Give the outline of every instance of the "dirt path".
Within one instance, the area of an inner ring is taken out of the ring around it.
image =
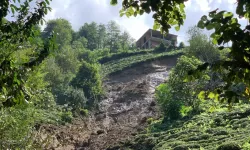
[[[90,117],[84,120],[75,120],[73,124],[59,127],[57,126],[44,126],[42,132],[50,135],[53,140],[52,144],[50,144],[49,149],[66,150],[74,149],[83,150],[102,150],[120,143],[133,136],[139,131],[141,131],[146,127],[148,118],[155,118],[159,117],[159,110],[154,100],[154,90],[156,86],[163,82],[168,75],[166,64],[159,63],[155,64],[151,64],[143,65],[130,69],[124,71],[116,75],[109,77],[105,85],[107,92],[107,98],[100,102],[99,107],[99,111],[91,113]]]

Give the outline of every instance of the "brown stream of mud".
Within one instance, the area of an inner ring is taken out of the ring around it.
[[[118,74],[109,77],[105,83],[105,87],[107,94],[106,98],[99,103],[99,110],[95,112],[91,112],[89,117],[82,120],[80,119],[76,120],[71,124],[63,126],[44,126],[41,131],[44,135],[44,137],[50,135],[52,142],[48,148],[48,149],[67,150],[75,149],[80,150],[103,150],[123,142],[127,139],[131,138],[146,127],[148,118],[158,118],[160,114],[159,109],[154,99],[155,87],[166,80],[168,75],[170,66],[160,62],[156,62],[154,63],[146,64],[125,70]]]

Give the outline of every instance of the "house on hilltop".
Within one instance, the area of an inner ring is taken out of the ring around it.
[[[177,44],[177,35],[169,34],[166,35],[168,36],[165,36],[159,31],[151,29],[148,29],[143,35],[142,37],[137,40],[136,44],[137,48],[146,49],[154,48],[159,45],[160,45],[161,41],[162,42],[168,45],[172,44],[172,45],[176,46]]]

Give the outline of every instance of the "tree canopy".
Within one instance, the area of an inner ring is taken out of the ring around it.
[[[73,31],[72,27],[69,21],[68,20],[59,18],[60,19],[50,20],[48,21],[46,27],[43,32],[42,35],[45,39],[49,37],[53,34],[57,35],[56,36],[56,41],[59,46],[62,47],[62,46],[70,44],[71,40],[72,42],[72,37]]]

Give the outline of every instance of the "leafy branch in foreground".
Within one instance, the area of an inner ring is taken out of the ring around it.
[[[168,30],[172,27],[170,26],[174,26],[176,30],[179,30],[181,25],[183,25],[184,21],[186,17],[184,9],[185,7],[184,2],[188,1],[186,0],[164,0],[166,1],[158,0],[153,0],[155,1],[147,0],[123,0],[122,4],[122,8],[120,11],[120,16],[126,15],[127,17],[141,15],[145,13],[153,13],[153,17],[155,21],[154,24],[154,29],[161,29],[161,31],[168,32]],[[115,5],[117,4],[117,0],[111,0],[111,5]]]
[[[223,45],[229,42],[233,42],[228,55],[227,59],[221,60],[216,62],[212,64],[204,64],[200,66],[200,70],[203,70],[209,68],[217,72],[223,72],[223,77],[224,84],[216,89],[213,94],[219,94],[222,100],[228,100],[229,103],[237,102],[240,100],[245,99],[249,100],[250,96],[248,90],[250,86],[250,71],[249,73],[250,65],[250,51],[249,53],[250,46],[250,37],[249,33],[250,25],[247,25],[243,30],[240,23],[239,25],[238,19],[233,16],[233,13],[224,11],[217,12],[216,10],[209,13],[209,16],[203,16],[197,25],[201,28],[205,28],[208,30],[214,29],[214,32],[211,36],[213,43],[219,46],[219,49],[224,49]],[[249,20],[250,3],[246,1],[239,1],[238,6],[236,12],[239,16],[243,16]]]
[[[34,7],[31,6],[32,0],[28,0],[21,2],[20,1],[16,2],[15,0],[12,2],[8,0],[3,0],[0,4],[0,44],[0,97],[0,106],[10,106],[21,103],[25,103],[25,101],[29,99],[30,95],[25,86],[25,82],[27,73],[35,66],[41,63],[49,54],[49,50],[53,48],[54,43],[50,41],[50,42],[43,45],[36,44],[32,44],[37,33],[35,26],[42,22],[43,18],[51,8],[49,6],[49,0],[43,1],[37,1]],[[17,52],[25,49],[26,48],[33,48],[33,52],[30,56],[26,61],[18,61],[16,57],[15,57]],[[4,18],[11,15],[13,21],[9,21]],[[8,11],[11,10],[11,12]]]

